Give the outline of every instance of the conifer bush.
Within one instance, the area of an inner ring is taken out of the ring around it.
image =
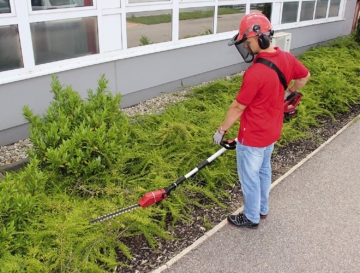
[[[16,173],[7,173],[4,180],[0,180],[0,258],[4,255],[11,253],[25,254],[24,250],[27,243],[27,237],[24,232],[26,228],[32,225],[37,219],[41,213],[42,208],[39,202],[43,193],[44,188],[47,181],[47,175],[39,170],[38,166],[39,162],[33,158],[23,171]]]
[[[41,161],[40,168],[51,170],[64,176],[72,177],[74,181],[80,182],[102,173],[118,162],[126,146],[127,139],[128,121],[123,112],[119,110],[121,99],[120,94],[112,95],[107,89],[108,82],[103,74],[98,82],[96,93],[89,89],[86,101],[70,86],[63,87],[60,83],[58,77],[54,77],[51,86],[54,98],[43,117],[36,115],[26,105],[23,109],[23,114],[30,123],[30,139],[35,147],[29,153],[29,158],[36,158]]]

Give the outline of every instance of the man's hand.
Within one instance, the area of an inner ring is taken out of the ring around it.
[[[219,127],[217,131],[215,133],[213,137],[213,140],[215,144],[220,145],[221,142],[223,138],[226,133],[226,131],[222,130],[222,127]]]
[[[304,86],[305,86],[305,85],[310,77],[311,75],[309,71],[308,74],[303,78],[298,79],[294,80],[293,84],[292,85],[288,87],[287,91],[291,92],[292,93],[296,92],[298,90]]]

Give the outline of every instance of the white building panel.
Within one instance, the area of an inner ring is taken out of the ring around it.
[[[119,14],[115,14],[113,15],[109,15],[103,16],[102,27],[102,38],[103,40],[101,44],[102,48],[102,52],[108,52],[122,49],[121,34],[121,15]]]
[[[102,1],[102,7],[103,9],[114,8],[119,8],[120,6],[120,0],[105,0],[107,1]]]

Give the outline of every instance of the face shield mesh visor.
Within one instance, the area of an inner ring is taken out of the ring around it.
[[[254,54],[250,47],[250,46],[246,38],[246,35],[244,35],[243,39],[239,40],[237,40],[239,34],[236,34],[231,40],[228,44],[229,46],[234,45],[235,45],[237,49],[246,63],[248,63],[252,62],[254,58]]]

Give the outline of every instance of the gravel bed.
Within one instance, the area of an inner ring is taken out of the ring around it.
[[[27,155],[26,150],[32,148],[32,144],[29,139],[24,139],[26,140],[21,140],[13,144],[4,146],[0,146],[0,166],[4,166],[21,160],[27,158]]]
[[[123,111],[130,117],[139,114],[141,115],[146,114],[155,113],[159,113],[163,112],[165,108],[169,106],[179,102],[185,100],[188,93],[190,89],[186,89],[188,90],[184,90],[174,93],[168,93],[161,96],[156,97],[143,102],[141,102],[133,106],[121,109]]]

